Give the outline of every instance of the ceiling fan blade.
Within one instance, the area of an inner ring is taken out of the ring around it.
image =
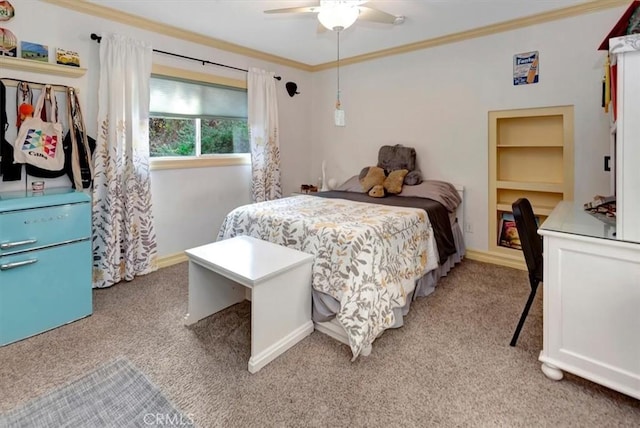
[[[358,19],[374,22],[382,23],[387,24],[392,24],[396,23],[397,17],[396,16],[379,10],[364,6],[359,6],[360,13]]]
[[[317,6],[297,7],[277,9],[266,10],[263,12],[267,14],[284,13],[318,13],[320,10],[320,5],[315,5]]]

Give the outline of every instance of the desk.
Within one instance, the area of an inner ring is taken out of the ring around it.
[[[580,205],[573,202],[560,202],[540,228],[538,233],[544,237],[544,259],[543,306],[544,316],[543,347],[539,359],[542,363],[542,370],[547,377],[556,380],[563,379],[563,370],[631,396],[640,399],[640,243],[617,240],[615,236],[615,227],[604,223],[584,211]]]

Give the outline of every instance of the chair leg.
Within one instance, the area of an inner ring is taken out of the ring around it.
[[[515,346],[519,336],[521,330],[524,324],[526,317],[527,317],[536,294],[537,289],[539,284],[539,281],[531,279],[531,291],[527,301],[524,309],[522,313],[516,329],[509,346]]]

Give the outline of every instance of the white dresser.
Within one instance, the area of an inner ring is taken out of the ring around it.
[[[542,363],[542,370],[550,379],[561,380],[566,371],[636,398],[640,400],[640,243],[617,239],[615,227],[596,219],[573,202],[560,202],[538,231],[544,238],[544,315],[543,348],[539,358]]]

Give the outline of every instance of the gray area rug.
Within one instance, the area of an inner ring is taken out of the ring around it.
[[[147,379],[134,365],[124,358],[118,358],[75,381],[35,399],[20,407],[0,416],[0,427],[108,427],[193,426],[192,420],[178,411],[163,395],[160,390]]]

